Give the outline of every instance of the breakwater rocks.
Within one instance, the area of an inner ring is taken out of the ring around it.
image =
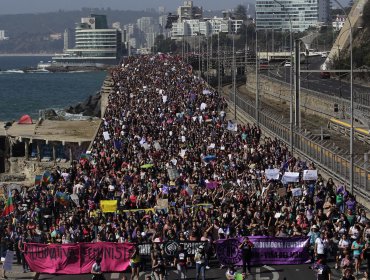
[[[101,93],[99,92],[94,95],[89,96],[84,102],[80,103],[76,104],[78,105],[68,107],[65,111],[70,114],[80,114],[84,116],[99,117],[100,117],[101,109]]]

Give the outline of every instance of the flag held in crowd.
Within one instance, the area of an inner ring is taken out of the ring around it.
[[[66,206],[68,205],[70,200],[70,196],[66,193],[58,191],[56,193],[56,201],[62,205]]]
[[[42,179],[42,183],[43,185],[47,185],[50,184],[51,180],[51,174],[47,169],[43,174]]]
[[[41,185],[42,175],[35,175],[35,186],[40,186]]]
[[[231,121],[230,120],[228,121],[227,130],[231,131],[235,131],[236,133],[237,129],[237,124],[235,124]]]
[[[217,157],[214,155],[208,155],[203,158],[203,159],[205,162],[209,162],[216,159]]]
[[[142,169],[146,169],[150,168],[154,166],[154,164],[145,164],[141,166]]]
[[[12,194],[9,190],[8,197],[8,198],[5,205],[4,209],[2,213],[2,217],[8,216],[10,214],[14,212],[14,207]]]
[[[114,212],[118,211],[117,210],[117,200],[101,200],[100,202],[100,206],[102,210],[103,213]]]
[[[206,182],[206,186],[207,188],[212,190],[217,188],[218,184],[218,182],[216,181],[208,181],[210,182]]]

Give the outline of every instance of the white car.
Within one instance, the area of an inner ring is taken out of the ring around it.
[[[291,67],[291,62],[290,61],[286,61],[284,65],[284,67]]]

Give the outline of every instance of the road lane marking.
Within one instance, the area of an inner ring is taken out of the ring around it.
[[[271,271],[273,276],[272,280],[277,280],[279,279],[279,275],[278,272],[276,272],[274,268],[266,265],[262,266],[266,269]]]
[[[256,268],[256,280],[270,280],[270,277],[261,277],[260,274],[260,268]]]

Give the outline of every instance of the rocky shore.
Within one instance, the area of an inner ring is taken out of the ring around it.
[[[82,114],[83,116],[100,117],[101,111],[101,93],[99,92],[94,95],[90,95],[85,101],[74,106],[69,106],[71,107],[66,108],[66,112],[70,114]]]

